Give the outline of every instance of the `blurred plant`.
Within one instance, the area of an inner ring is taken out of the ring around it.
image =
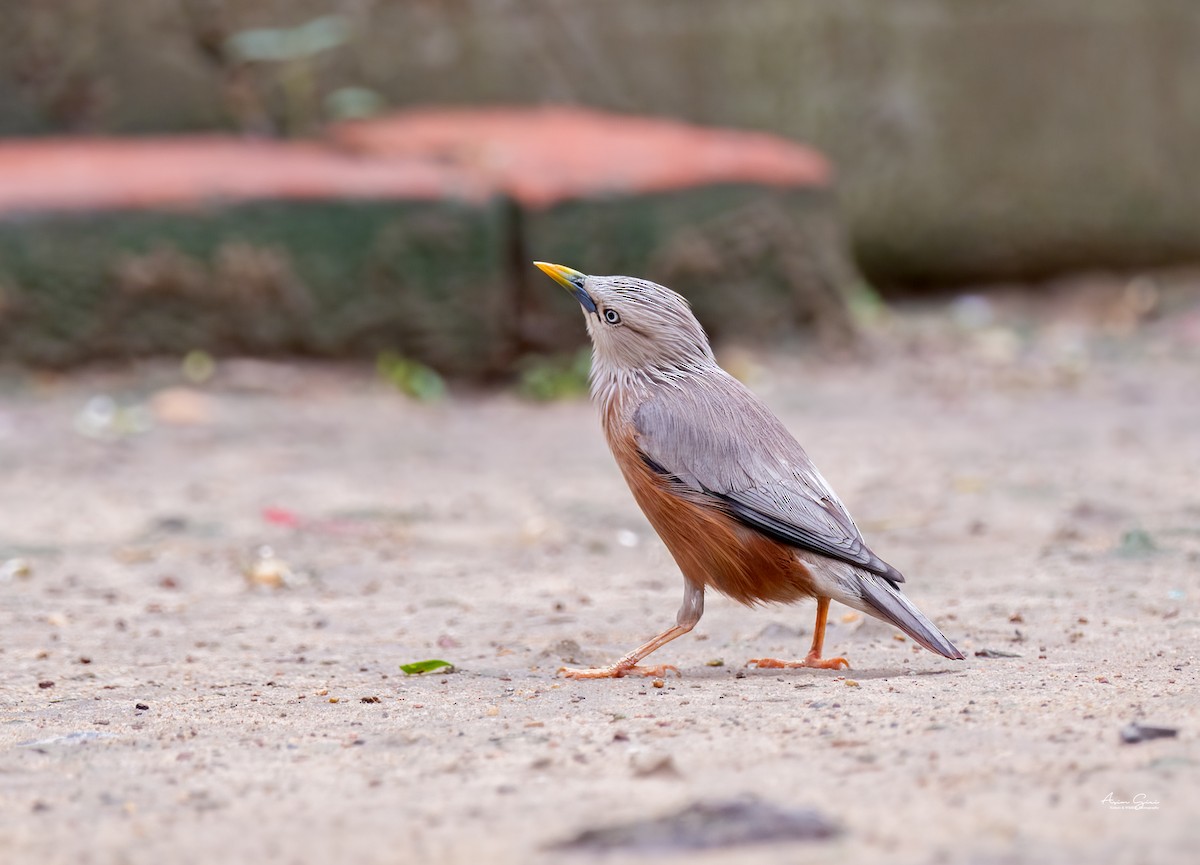
[[[517,389],[522,395],[536,400],[547,401],[575,398],[587,393],[591,361],[591,349],[583,348],[573,355],[552,357],[532,356],[522,359]]]
[[[444,380],[435,370],[419,362],[402,356],[392,351],[383,351],[377,357],[376,369],[379,376],[405,394],[421,401],[435,401],[444,397],[446,389]]]
[[[304,61],[344,44],[349,40],[350,29],[344,17],[339,15],[326,15],[292,28],[259,28],[243,30],[229,37],[229,46],[234,56],[244,61],[259,62],[281,62]]]
[[[848,285],[845,289],[846,298],[851,318],[855,325],[861,328],[868,328],[879,324],[887,318],[888,310],[887,304],[874,286],[864,280],[859,279]]]
[[[1122,536],[1116,551],[1119,556],[1134,558],[1152,555],[1160,550],[1158,546],[1149,532],[1139,528],[1135,528],[1126,531]]]
[[[238,31],[225,37],[217,56],[224,65],[244,66],[252,65],[270,72],[283,97],[283,131],[293,135],[306,131],[316,122],[323,106],[330,116],[337,118],[363,117],[378,113],[384,106],[383,97],[364,87],[344,87],[322,97],[317,82],[317,63],[320,56],[351,42],[352,29],[346,16],[336,14],[318,17],[296,27],[255,28]]]
[[[184,378],[191,384],[203,384],[212,378],[216,370],[216,363],[214,359],[209,353],[202,350],[191,350],[184,356],[181,367]]]
[[[321,16],[295,28],[259,28],[240,31],[229,36],[227,40],[228,54],[238,62],[269,65],[275,70],[277,82],[284,96],[284,127],[287,132],[294,134],[308,128],[313,123],[316,113],[316,89],[315,60],[317,56],[345,44],[349,38],[349,28],[342,15]]]
[[[114,440],[146,432],[153,427],[153,417],[149,408],[142,403],[123,406],[107,394],[97,394],[89,399],[82,410],[75,416],[74,425],[77,432],[85,437],[104,440]]]
[[[364,87],[352,86],[341,88],[330,93],[325,97],[326,115],[336,120],[346,120],[366,118],[379,114],[387,107],[383,97],[375,91]]]

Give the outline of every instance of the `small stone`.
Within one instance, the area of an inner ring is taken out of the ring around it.
[[[1121,729],[1119,734],[1122,741],[1127,744],[1135,744],[1159,738],[1173,738],[1177,736],[1178,730],[1173,728],[1150,726],[1137,723],[1130,723]]]
[[[670,755],[658,753],[641,753],[631,756],[631,762],[634,776],[640,778],[658,777],[663,778],[680,778],[681,774]]]
[[[12,558],[0,563],[0,582],[6,582],[16,578],[29,578],[32,574],[32,567],[27,559],[19,558]]]
[[[178,426],[198,426],[210,424],[216,411],[212,396],[191,388],[177,387],[161,390],[150,399],[150,409],[155,420],[162,424]]]
[[[267,544],[257,548],[254,560],[248,564],[243,573],[248,584],[252,586],[262,586],[278,589],[296,587],[307,583],[307,577],[298,573],[292,569],[288,562],[276,555],[274,549]]]
[[[974,656],[984,658],[1018,658],[1023,657],[1018,653],[1013,653],[995,649],[984,648],[979,650],[975,651]]]

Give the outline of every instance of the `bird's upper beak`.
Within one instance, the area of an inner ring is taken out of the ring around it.
[[[595,303],[584,287],[586,275],[565,266],[538,261],[533,263],[545,273],[573,294],[587,312],[594,313],[597,308]]]

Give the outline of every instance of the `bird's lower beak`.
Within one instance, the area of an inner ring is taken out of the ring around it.
[[[593,313],[597,310],[596,304],[584,288],[586,275],[565,266],[538,261],[533,264],[573,294],[586,311]]]

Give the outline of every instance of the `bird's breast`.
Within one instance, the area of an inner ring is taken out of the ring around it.
[[[797,557],[795,550],[744,525],[723,511],[716,502],[707,503],[703,493],[671,489],[677,484],[652,469],[641,456],[633,423],[618,403],[604,408],[604,429],[608,443],[633,496],[687,578],[697,584],[709,586],[742,603],[789,602],[817,594],[811,573]]]

